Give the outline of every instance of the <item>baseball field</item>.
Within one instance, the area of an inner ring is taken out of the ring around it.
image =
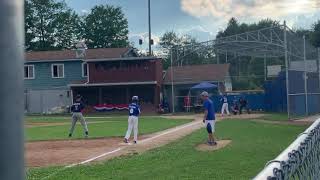
[[[216,131],[219,140],[231,140],[230,144],[223,148],[215,151],[198,151],[197,146],[206,142],[206,131],[202,128],[202,123],[198,121],[196,116],[186,117],[160,117],[150,116],[143,117],[139,120],[140,142],[136,145],[125,145],[121,143],[123,135],[126,131],[127,123],[126,117],[96,117],[88,118],[90,139],[83,139],[82,128],[78,124],[74,137],[68,140],[67,136],[70,120],[66,117],[27,117],[26,124],[26,147],[27,179],[54,179],[58,180],[65,179],[77,180],[124,179],[249,179],[255,176],[264,166],[267,161],[272,159],[288,146],[308,125],[308,123],[301,123],[287,122],[283,114],[268,114],[270,115],[228,117],[217,122]]]

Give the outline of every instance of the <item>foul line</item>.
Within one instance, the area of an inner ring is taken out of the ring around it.
[[[104,153],[100,155],[84,161],[79,163],[73,164],[66,166],[66,168],[70,168],[78,165],[82,165],[93,161],[102,157],[115,153],[123,149],[119,147],[119,148],[116,149],[112,151]]]
[[[178,127],[175,128],[167,131],[168,132],[164,132],[158,135],[145,139],[140,141],[140,143],[146,142],[156,138],[160,137],[164,135],[166,135],[170,133],[174,132],[187,127],[192,126],[201,122],[194,122],[192,123]]]
[[[179,130],[187,127],[192,126],[201,122],[194,122],[192,123],[178,127],[175,128],[162,133],[157,135],[140,141],[140,143],[144,143],[153,139],[166,135]],[[123,149],[123,148],[120,147],[112,151],[104,153],[95,157],[89,159],[79,163],[73,164],[66,166],[66,168],[74,167],[74,166],[86,164],[98,159],[106,156],[117,152]]]

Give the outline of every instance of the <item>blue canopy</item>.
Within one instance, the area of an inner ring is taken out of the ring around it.
[[[202,82],[202,83],[196,85],[190,88],[193,89],[211,89],[219,87],[217,85],[206,82]]]

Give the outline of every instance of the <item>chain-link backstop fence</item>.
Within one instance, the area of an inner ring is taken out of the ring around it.
[[[289,88],[288,86],[289,109],[289,115],[293,118],[303,116],[307,116],[316,114],[320,112],[320,88],[319,59],[319,55],[318,50],[311,45],[304,37],[298,37],[293,31],[287,31],[288,47],[288,59],[289,65],[288,78]]]
[[[164,84],[164,94],[171,107],[173,112],[189,111],[198,105],[199,91],[194,91],[192,87],[203,82],[214,84],[217,88],[204,88],[212,95],[218,110],[222,104],[219,100],[222,94],[228,95],[230,110],[233,104],[241,98],[248,100],[248,105],[254,111],[258,111],[263,110],[267,111],[288,113],[288,118],[292,119],[303,116],[307,116],[320,113],[320,85],[319,62],[319,50],[312,46],[304,37],[297,34],[291,30],[284,24],[258,30],[215,39],[215,40],[199,43],[193,43],[181,46],[176,46],[172,47],[170,54],[171,65],[166,72]],[[184,108],[186,104],[184,99],[191,95],[194,99],[191,104],[191,108]]]

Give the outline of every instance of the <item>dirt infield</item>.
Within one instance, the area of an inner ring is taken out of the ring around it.
[[[31,142],[25,144],[26,152],[27,152],[25,156],[27,165],[29,167],[40,167],[58,165],[65,165],[75,163],[73,162],[83,161],[90,157],[93,154],[98,153],[102,153],[111,150],[116,147],[121,140],[120,138],[109,138],[107,139],[85,140],[75,140],[53,141]]]
[[[173,128],[152,134],[140,137],[140,141],[135,145],[122,144],[122,138],[112,138],[80,140],[70,140],[50,141],[28,142],[25,145],[26,152],[25,154],[26,162],[28,167],[40,167],[61,165],[62,166],[74,166],[80,164],[84,164],[113,158],[118,156],[139,153],[162,146],[186,136],[203,127],[202,119],[202,115],[197,115],[193,116],[188,116],[189,119],[191,117],[196,120],[189,123]],[[260,114],[248,114],[250,115],[230,116],[224,117],[230,119],[237,119],[241,118],[248,119],[253,119],[263,116]],[[218,117],[218,121],[222,120],[225,118]],[[185,119],[187,117],[185,116],[179,118]]]
[[[307,117],[295,120],[293,121],[300,122],[305,122],[308,123],[306,122],[312,123],[318,119],[319,117],[320,119],[320,115],[315,115],[313,116]]]

